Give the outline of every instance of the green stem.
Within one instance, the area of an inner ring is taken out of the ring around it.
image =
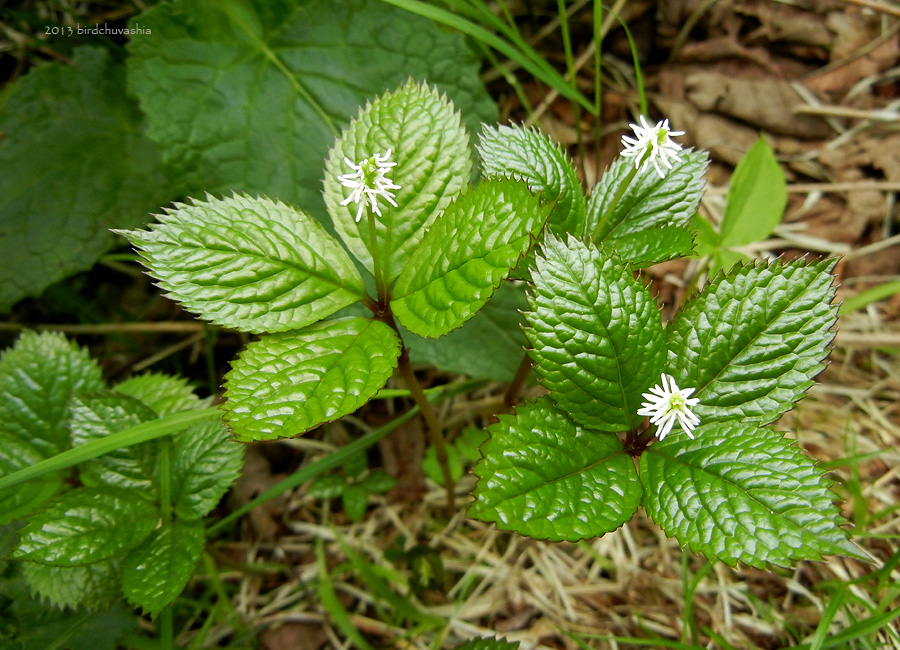
[[[398,366],[411,393],[414,400],[421,410],[426,423],[431,440],[435,447],[436,456],[441,468],[446,491],[448,516],[452,516],[455,511],[455,495],[454,482],[450,471],[445,439],[441,425],[432,405],[428,400],[420,383],[416,377],[409,360],[408,350],[404,347],[400,356]]]
[[[159,626],[161,641],[161,646],[162,650],[174,650],[174,621],[172,607],[171,603],[162,610],[160,615]]]
[[[532,363],[528,354],[526,353],[520,363],[515,376],[509,386],[504,396],[504,401],[509,407],[513,407],[516,403],[530,373],[532,367]]]
[[[373,210],[367,206],[366,208],[369,236],[369,246],[373,264],[373,276],[375,280],[378,302],[382,305],[386,304],[388,300],[385,284],[380,263],[377,245],[377,239],[375,215]]]
[[[159,453],[159,486],[161,517],[164,525],[172,520],[171,487],[172,465],[172,441],[170,437],[161,441]]]

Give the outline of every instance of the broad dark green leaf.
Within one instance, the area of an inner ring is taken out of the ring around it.
[[[352,522],[361,522],[368,507],[368,498],[369,492],[360,485],[347,485],[341,494],[343,511]]]
[[[22,530],[20,546],[13,557],[54,566],[80,566],[107,560],[141,543],[157,525],[160,516],[156,507],[135,491],[107,487],[99,488],[84,487],[67,493],[33,516]]]
[[[52,566],[30,562],[23,562],[23,573],[32,592],[60,609],[67,607],[74,609],[104,610],[121,600],[120,580],[121,572],[119,560],[115,558],[87,565],[70,567]]]
[[[655,522],[682,544],[713,559],[717,558],[733,566],[739,561],[762,569],[766,563],[787,567],[797,560],[818,560],[824,555],[841,554],[863,559],[868,558],[849,540],[841,525],[846,523],[835,505],[829,482],[811,460],[778,433],[770,429],[728,422],[703,425],[694,431],[695,440],[676,435],[652,446],[641,456],[640,477],[645,492],[644,507]]]
[[[100,390],[104,387],[100,368],[89,356],[87,351],[70,342],[61,334],[25,332],[13,348],[5,350],[0,358],[0,420],[3,430],[34,446],[46,457],[70,448],[67,419],[69,414],[69,399],[74,392]]]
[[[521,328],[522,319],[521,314],[527,307],[524,284],[505,282],[494,294],[483,307],[462,327],[436,340],[427,340],[405,332],[403,339],[413,362],[426,363],[446,371],[473,377],[483,377],[505,382],[511,381],[523,359],[526,340]]]
[[[316,477],[310,484],[308,492],[313,497],[317,499],[332,499],[340,496],[348,486],[347,480],[342,476],[334,474],[324,474]]]
[[[5,313],[18,299],[39,293],[49,285],[79,271],[87,270],[114,242],[108,229],[134,227],[172,197],[173,190],[162,174],[161,155],[156,146],[142,135],[142,117],[134,101],[127,96],[124,66],[111,60],[105,48],[76,48],[70,66],[55,62],[40,65],[11,86],[0,107],[0,195],[0,311]]]
[[[568,233],[579,235],[583,234],[586,206],[581,184],[571,160],[562,148],[536,129],[517,125],[492,127],[484,125],[482,129],[478,147],[482,162],[482,172],[489,177],[514,177],[525,181],[533,192],[540,192],[542,201],[555,202],[553,211],[547,225],[550,232],[562,236]]]
[[[443,32],[432,22],[376,0],[245,0],[189,0],[156,4],[134,20],[143,28],[152,29],[152,35],[132,38],[128,45],[129,90],[138,97],[149,121],[149,135],[160,143],[168,163],[187,180],[189,193],[203,191],[225,193],[233,190],[278,198],[325,217],[321,195],[322,163],[340,130],[367,100],[412,78],[439,86],[462,112],[474,132],[480,123],[496,121],[496,110],[478,77],[480,63],[468,50],[461,34]]]
[[[63,611],[43,605],[40,601],[26,596],[15,600],[10,606],[14,616],[4,619],[5,626],[0,632],[0,641],[8,641],[4,634],[12,632],[12,645],[4,644],[4,650],[83,650],[117,650],[127,633],[136,632],[137,625],[133,610],[127,609],[122,605],[120,596],[116,596],[118,601],[107,611],[87,613],[67,609]],[[65,640],[66,645],[60,646],[60,640]]]
[[[502,281],[523,257],[540,232],[550,212],[550,206],[542,205],[523,183],[504,179],[484,181],[475,189],[462,194],[450,205],[439,220],[431,227],[398,279],[393,291],[392,311],[403,326],[419,336],[437,337],[459,327],[484,305]]]
[[[469,515],[477,519],[495,523],[501,530],[510,530],[535,538],[573,541],[599,536],[614,530],[632,517],[641,501],[641,485],[633,462],[617,437],[581,427],[573,422],[545,396],[518,407],[513,416],[501,415],[498,423],[488,428],[490,439],[481,446],[483,458],[473,470],[479,480]]]
[[[375,216],[377,250],[383,274],[388,284],[398,276],[434,221],[469,182],[471,167],[467,136],[455,107],[434,88],[410,80],[395,91],[382,94],[366,106],[344,131],[329,153],[325,168],[324,199],[335,228],[347,247],[372,272],[373,268],[368,217],[364,215],[357,223],[358,204],[340,205],[353,191],[341,185],[338,176],[353,173],[344,158],[356,164],[377,154],[385,154],[391,149],[390,161],[397,163],[386,176],[401,188],[394,191],[397,207],[393,207],[383,198],[378,199],[381,216]]]
[[[51,474],[40,479],[30,481],[20,485],[0,491],[0,526],[22,518],[38,508],[56,493],[63,483],[59,474]],[[0,478],[41,461],[45,458],[35,446],[0,430]]]
[[[636,414],[641,402],[641,394],[658,381],[665,362],[665,337],[657,304],[649,292],[618,259],[592,245],[586,245],[571,237],[566,244],[549,235],[537,256],[537,266],[529,296],[530,311],[526,312],[526,335],[532,348],[529,352],[541,381],[550,391],[553,398],[578,424],[607,432],[619,432],[636,428],[643,418]]]
[[[192,205],[181,204],[157,216],[159,223],[149,225],[149,229],[122,232],[135,246],[144,258],[144,263],[170,297],[207,320],[231,328],[259,333],[297,329],[322,319],[366,296],[362,278],[348,255],[320,224],[306,214],[277,201],[236,195],[230,198],[195,200]]]
[[[190,578],[203,550],[205,539],[202,523],[176,520],[159,527],[141,544],[130,551],[123,563],[122,588],[127,599],[154,617],[180,594]]]
[[[762,136],[740,161],[731,179],[726,206],[719,232],[719,245],[724,248],[739,246],[766,239],[781,221],[787,201],[787,195],[785,178],[772,149]]]
[[[337,419],[354,411],[365,403],[381,388],[392,373],[400,354],[400,341],[393,329],[379,321],[357,317],[321,322],[301,330],[266,336],[248,346],[241,354],[226,377],[226,418],[237,438],[243,441],[270,439],[299,435],[320,424]]]
[[[186,378],[151,372],[129,378],[115,386],[115,391],[136,398],[154,410],[158,415],[163,416],[183,411],[206,407],[205,400],[201,400],[194,392]]]
[[[397,484],[397,479],[383,470],[375,469],[370,471],[368,475],[359,483],[369,493],[381,494],[385,493],[392,489]]]
[[[633,167],[629,160],[620,157],[606,170],[588,200],[585,226],[585,230],[595,242],[603,242],[615,248],[624,261],[632,261],[627,254],[634,247],[629,242],[634,234],[646,230],[665,226],[689,229],[699,203],[705,183],[705,172],[708,162],[707,152],[689,150],[682,153],[680,162],[673,163],[673,167],[663,179],[652,173],[646,173],[639,177],[640,182],[626,183]],[[679,252],[671,250],[674,243],[667,245],[661,243],[663,258],[658,261],[691,254],[692,247],[688,246]],[[635,259],[642,266],[649,266],[653,261],[646,259]],[[636,248],[645,258],[648,249]],[[622,241],[622,251],[616,245]]]
[[[682,225],[660,225],[637,231],[612,239],[608,243],[621,259],[628,262],[632,268],[643,268],[674,259],[691,255],[694,251],[694,233],[690,227]]]
[[[74,396],[71,402],[71,433],[73,448],[157,418],[157,414],[137,399],[110,391],[91,393],[84,393]],[[80,465],[80,479],[87,486],[97,486],[106,485],[145,491],[149,497],[155,495],[156,487],[155,483],[158,448],[157,442],[152,441],[110,452]]]
[[[831,304],[834,293],[832,270],[835,260],[822,260],[812,263],[797,260],[737,267],[727,276],[719,275],[693,299],[666,329],[669,350],[667,372],[676,378],[679,387],[697,389],[693,396],[701,401],[693,410],[704,423],[729,420],[762,423],[771,422],[792,407],[812,384],[812,378],[821,370],[834,334],[832,330],[837,314],[837,306]]]
[[[171,499],[175,513],[180,519],[193,520],[205,516],[217,505],[222,497],[239,475],[243,464],[244,446],[231,440],[226,428],[220,421],[210,421],[193,426],[175,437],[172,450],[173,467]]]

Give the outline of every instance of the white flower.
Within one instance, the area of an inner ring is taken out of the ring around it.
[[[383,154],[377,154],[356,164],[345,157],[345,162],[355,173],[337,176],[343,186],[353,189],[350,195],[339,204],[343,206],[353,202],[359,205],[355,221],[360,222],[367,201],[376,215],[382,216],[376,199],[380,196],[396,208],[393,190],[402,188],[384,175],[398,163],[389,161],[393,149],[389,149]]]
[[[642,397],[647,400],[637,412],[638,415],[650,417],[651,424],[657,425],[657,435],[660,440],[664,439],[672,429],[674,424],[677,419],[686,434],[693,440],[692,430],[700,423],[700,419],[689,409],[699,403],[699,399],[688,397],[694,392],[694,388],[679,389],[673,377],[664,373],[661,376],[662,386],[656,385],[647,393],[643,393]]]
[[[660,177],[664,178],[666,171],[660,166],[660,162],[667,169],[673,169],[672,160],[678,161],[682,147],[671,140],[670,136],[684,135],[684,131],[671,131],[667,119],[659,123],[654,127],[649,126],[645,118],[642,114],[639,119],[641,125],[631,123],[630,127],[634,130],[636,137],[622,136],[622,143],[624,147],[621,156],[633,158],[635,167],[643,173],[651,163]]]

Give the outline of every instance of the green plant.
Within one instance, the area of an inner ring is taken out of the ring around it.
[[[207,417],[193,426],[170,427],[166,436],[126,447],[115,445],[104,454],[83,459],[75,474],[59,471],[41,474],[40,478],[3,489],[0,522],[24,521],[11,557],[21,561],[22,574],[32,592],[61,608],[104,609],[124,598],[155,617],[183,590],[202,552],[206,537],[203,520],[239,474],[244,448],[229,441],[220,419]],[[0,434],[0,471],[4,475],[111,441],[138,427],[164,422],[160,417],[196,412],[198,421],[206,406],[182,379],[156,374],[137,376],[109,389],[102,380],[99,366],[83,351],[57,334],[26,334],[0,358],[0,412],[4,418]]]
[[[365,514],[370,494],[382,494],[393,488],[396,483],[396,479],[380,469],[369,469],[366,457],[362,454],[357,454],[348,459],[342,466],[343,474],[333,473],[319,476],[311,482],[309,489],[310,496],[320,499],[341,498],[343,510],[351,522],[360,522]]]
[[[760,137],[738,164],[731,180],[724,213],[717,232],[706,219],[698,215],[694,221],[698,231],[697,246],[697,256],[710,258],[710,269],[713,273],[720,269],[730,270],[737,262],[751,260],[747,255],[732,249],[765,240],[781,221],[787,201],[786,183],[784,175],[775,158],[773,150],[764,138]]]

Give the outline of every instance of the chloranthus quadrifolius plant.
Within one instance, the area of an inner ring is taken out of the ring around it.
[[[576,541],[609,533],[631,519],[640,506],[670,537],[711,559],[760,567],[837,554],[866,558],[849,540],[827,478],[811,459],[769,425],[796,404],[823,366],[836,320],[830,260],[760,262],[739,266],[712,279],[665,327],[655,299],[633,270],[692,253],[692,223],[703,190],[706,153],[681,149],[666,120],[651,127],[642,116],[633,137],[625,137],[623,154],[605,173],[585,202],[568,159],[535,131],[516,127],[485,128],[480,148],[487,173],[505,170],[558,198],[557,210],[531,266],[525,326],[530,358],[547,394],[522,404],[491,427],[474,472],[479,480],[469,514],[502,528],[540,539]]]
[[[206,541],[203,518],[214,508],[240,471],[244,448],[231,441],[221,419],[209,417],[175,435],[118,449],[78,465],[77,475],[56,472],[0,491],[0,525],[22,521],[12,557],[21,561],[22,573],[33,593],[61,608],[102,609],[124,598],[154,616],[179,595],[192,574]],[[183,379],[158,374],[138,375],[111,388],[102,380],[100,367],[81,349],[58,334],[28,332],[0,358],[0,476],[7,475],[54,456],[168,415],[207,408]]]
[[[337,239],[302,209],[268,198],[237,195],[176,204],[145,230],[124,231],[166,293],[202,318],[223,326],[260,335],[238,356],[225,380],[225,419],[237,438],[245,441],[295,436],[352,412],[370,400],[390,377],[405,351],[399,326],[420,337],[438,337],[461,326],[479,310],[530,249],[554,207],[520,181],[497,174],[472,187],[473,164],[468,135],[450,101],[429,86],[410,81],[368,103],[339,135],[325,162],[323,196]],[[366,316],[338,313],[359,303]]]

